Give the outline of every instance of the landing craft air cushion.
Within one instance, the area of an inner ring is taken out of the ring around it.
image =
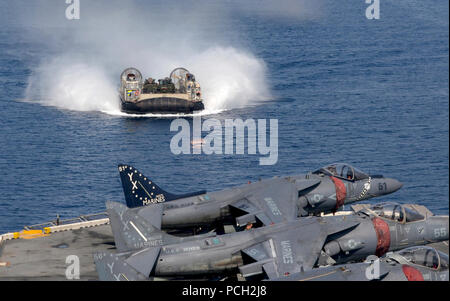
[[[347,164],[336,163],[304,175],[271,178],[219,191],[211,192],[202,191],[181,195],[176,195],[165,191],[132,166],[122,164],[118,166],[127,206],[133,208],[162,202],[162,228],[167,229],[187,228],[229,222],[238,226],[244,226],[250,223],[259,226],[291,220],[301,216],[305,216],[336,211],[343,205],[391,193],[401,188],[402,184],[397,180],[377,175],[369,175]]]
[[[382,255],[389,251],[395,251],[406,247],[448,240],[448,216],[430,216],[424,206],[425,215],[408,205],[400,206],[400,211],[387,205],[383,207],[370,207],[350,215],[328,216],[321,217],[311,216],[244,231],[221,235],[212,233],[198,236],[178,237],[166,233],[160,230],[161,220],[156,217],[162,213],[162,204],[146,207],[142,210],[152,212],[145,215],[153,217],[151,222],[120,203],[106,202],[107,209],[114,238],[119,254],[101,252],[93,255],[100,280],[142,280],[157,276],[164,277],[211,275],[223,275],[239,271],[246,279],[275,279],[304,271],[309,271],[318,266],[333,264],[339,261],[349,262],[363,259],[370,255]],[[403,219],[390,219],[390,216],[401,216]],[[403,216],[396,214],[402,212]]]
[[[201,96],[200,84],[195,79],[194,75],[184,68],[177,68],[172,71],[168,77],[161,79],[156,83],[154,79],[149,78],[144,81],[141,72],[135,68],[127,68],[122,73],[120,79],[120,83],[119,95],[121,102],[121,111],[134,114],[159,113],[163,114],[174,113],[190,113],[203,110],[204,106]]]

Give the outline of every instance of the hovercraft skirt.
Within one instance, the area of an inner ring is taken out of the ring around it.
[[[204,109],[204,105],[201,101],[195,102],[187,100],[182,98],[172,97],[158,97],[154,98],[143,99],[136,102],[126,102],[121,99],[121,105],[122,111],[127,113],[134,114],[161,113],[191,113],[194,111],[199,111]]]

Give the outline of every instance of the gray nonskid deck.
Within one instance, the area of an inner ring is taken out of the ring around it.
[[[66,270],[72,262],[66,263],[67,256],[75,255],[79,258],[80,266],[80,280],[98,280],[93,259],[93,253],[99,251],[110,250],[115,251],[114,239],[109,224],[95,227],[53,233],[45,237],[41,237],[32,239],[18,239],[3,241],[4,245],[0,260],[9,264],[8,266],[0,267],[0,280],[67,280],[66,275]]]

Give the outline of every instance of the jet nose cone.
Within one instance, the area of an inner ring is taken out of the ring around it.
[[[377,196],[389,194],[394,192],[400,189],[403,185],[404,184],[395,179],[389,178],[373,178],[373,183],[370,190],[371,194]]]
[[[387,192],[387,193],[391,193],[396,191],[400,189],[403,185],[404,184],[395,179],[386,178]]]

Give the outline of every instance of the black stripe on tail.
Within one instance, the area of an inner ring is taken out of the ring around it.
[[[150,179],[144,175],[131,165],[119,164],[118,167],[124,193],[127,206],[131,208],[152,204],[165,202],[188,197],[204,194],[207,192],[204,190],[192,193],[179,195],[173,194],[163,190]]]

